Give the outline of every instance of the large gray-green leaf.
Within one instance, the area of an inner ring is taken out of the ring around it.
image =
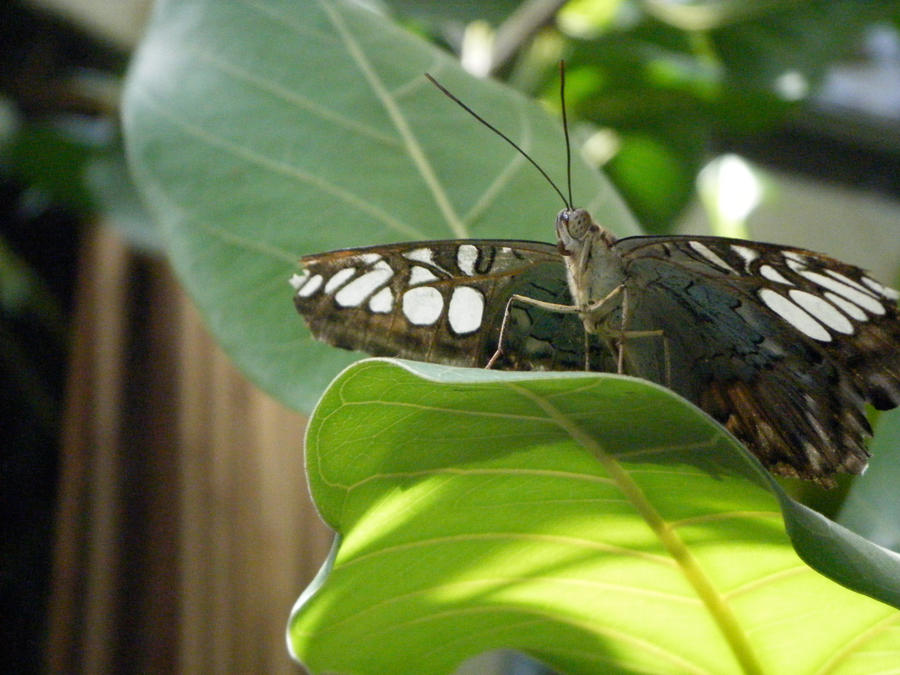
[[[292,306],[289,279],[301,254],[401,240],[468,237],[551,239],[559,200],[538,174],[515,152],[444,97],[422,77],[427,70],[520,141],[552,174],[564,178],[563,145],[559,124],[534,103],[497,84],[466,77],[448,56],[368,10],[338,2],[306,0],[165,0],[160,2],[129,75],[124,105],[126,137],[131,166],[146,199],[166,229],[175,268],[223,346],[258,383],[292,406],[308,409],[322,388],[353,356],[313,342]],[[618,233],[635,232],[635,226],[605,180],[578,161],[574,170],[576,199]]]
[[[844,576],[859,589],[900,605],[900,559],[789,500],[752,457],[706,415],[665,389],[642,381],[612,375],[503,373],[374,360],[356,364],[338,377],[317,406],[307,433],[307,460],[310,485],[322,517],[343,536],[321,576],[297,604],[288,633],[292,651],[312,672],[444,674],[468,656],[501,646],[522,649],[567,673],[889,673],[900,661],[900,611],[842,587],[814,571],[798,557],[783,526],[780,500],[797,550],[829,574]]]

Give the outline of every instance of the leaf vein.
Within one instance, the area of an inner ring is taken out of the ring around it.
[[[543,397],[523,386],[510,383],[511,387],[546,411],[572,439],[594,455],[603,466],[638,513],[652,529],[707,608],[745,673],[764,673],[747,634],[723,595],[715,586],[685,543],[659,513],[640,487],[610,453],[605,450],[596,440]]]
[[[844,644],[839,644],[833,655],[816,671],[817,675],[825,675],[836,671],[842,663],[850,656],[856,653],[862,644],[891,628],[897,627],[900,622],[900,613],[892,609],[888,609],[889,613],[883,618],[875,622],[871,626],[855,635]]]
[[[297,167],[268,157],[246,147],[210,133],[201,127],[187,122],[168,110],[152,97],[150,93],[145,90],[140,92],[148,106],[164,117],[185,134],[205,143],[211,147],[216,147],[251,164],[312,186],[348,204],[407,237],[418,239],[426,238],[419,230],[398,220],[388,213],[376,207],[345,190]]]
[[[355,556],[351,560],[336,562],[334,569],[344,569],[365,561],[405,551],[457,542],[488,541],[506,541],[539,542],[545,544],[553,544],[574,546],[580,549],[587,549],[637,558],[665,567],[675,567],[675,563],[670,558],[629,548],[577,537],[531,533],[499,532],[495,533],[471,533],[428,538],[381,548]]]
[[[356,63],[375,95],[381,102],[386,112],[394,124],[402,140],[409,156],[432,195],[438,208],[455,237],[468,238],[468,230],[457,214],[420,143],[396,101],[378,75],[358,42],[334,7],[320,0],[319,4],[328,16],[340,36],[350,55]]]
[[[197,59],[217,69],[221,72],[251,85],[260,91],[270,94],[275,98],[298,109],[310,112],[322,119],[333,122],[341,128],[357,132],[387,146],[398,147],[399,143],[396,138],[391,137],[378,131],[372,127],[361,123],[354,119],[344,116],[317,104],[311,100],[273,82],[257,76],[256,74],[230,62],[217,58],[207,51],[192,49]]]

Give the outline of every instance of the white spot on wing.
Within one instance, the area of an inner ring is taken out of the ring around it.
[[[793,289],[788,292],[789,297],[818,320],[834,330],[849,335],[854,332],[853,325],[837,309],[822,298],[804,291]]]
[[[356,270],[354,267],[348,267],[340,270],[331,277],[327,282],[325,286],[325,293],[331,293],[342,286],[347,280],[355,274]]]
[[[402,303],[403,312],[409,322],[415,325],[433,325],[440,317],[443,307],[443,298],[438,290],[432,287],[419,287],[408,290],[403,294]]]
[[[831,337],[827,330],[809,314],[784,296],[769,289],[761,289],[758,294],[761,300],[774,312],[799,331],[814,339],[825,342],[831,341]]]
[[[460,334],[470,333],[478,330],[481,325],[484,308],[484,296],[479,290],[464,286],[454,288],[448,307],[448,318],[450,326],[455,333]]]
[[[433,250],[426,247],[418,248],[402,253],[403,257],[411,261],[429,264],[434,264],[434,257]]]
[[[690,241],[689,246],[712,264],[726,271],[733,273],[738,273],[734,269],[717,254],[704,244],[698,241]]]
[[[370,298],[368,305],[370,310],[375,313],[389,313],[393,307],[393,295],[389,287],[384,287]]]
[[[854,288],[869,295],[873,295],[872,290],[860,284],[846,276],[840,273],[830,269],[826,269],[825,272],[838,281]]]
[[[867,286],[879,294],[890,299],[895,300],[900,299],[900,292],[892,288],[885,286],[874,280],[867,277],[862,277],[861,281]]]
[[[470,244],[461,244],[457,250],[457,264],[461,271],[467,275],[474,276],[476,272],[475,267],[479,254],[477,247]]]
[[[806,269],[806,257],[792,251],[783,251],[782,255],[785,259],[787,266],[794,271],[799,272]]]
[[[799,273],[809,280],[824,288],[831,290],[857,305],[875,314],[881,315],[885,314],[885,308],[874,298],[830,277],[809,271],[803,271]]]
[[[420,266],[413,266],[411,270],[409,281],[409,285],[413,286],[437,280],[438,278],[435,274],[428,269]]]
[[[868,321],[868,316],[861,308],[849,301],[827,290],[824,295],[830,302],[837,306],[850,316],[859,321]]]
[[[759,252],[749,247],[734,244],[730,246],[734,252],[743,258],[745,262],[745,271],[748,271],[751,263],[759,257]]]
[[[297,294],[300,297],[309,297],[318,291],[322,285],[324,280],[322,275],[316,274],[310,278],[302,287],[298,289]]]
[[[382,259],[381,255],[377,253],[363,253],[356,256],[356,260],[365,265],[371,265],[377,262]]]
[[[309,277],[309,272],[305,269],[301,274],[295,273],[290,277],[289,282],[296,292],[300,290],[300,289],[306,282]]]
[[[347,284],[336,293],[334,297],[336,302],[343,307],[357,307],[368,297],[391,278],[394,273],[389,264],[380,259],[370,270]]]
[[[772,281],[783,284],[793,286],[794,284],[786,278],[776,269],[770,265],[765,264],[760,266],[759,271],[762,276]]]

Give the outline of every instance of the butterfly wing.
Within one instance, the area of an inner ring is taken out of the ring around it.
[[[864,440],[871,432],[862,408],[866,400],[882,410],[900,405],[900,332],[895,291],[881,286],[860,269],[819,254],[787,247],[711,237],[636,237],[618,241],[614,247],[626,262],[626,284],[630,305],[628,330],[663,330],[668,345],[669,372],[662,372],[666,357],[661,340],[627,340],[626,353],[634,373],[669,385],[720,421],[774,472],[832,483],[828,476],[837,471],[860,473],[868,463]]]
[[[629,331],[662,332],[664,339],[647,335],[625,340],[626,372],[672,387],[721,422],[773,471],[832,484],[835,471],[862,472],[869,458],[863,441],[871,432],[862,408],[866,400],[882,410],[900,405],[900,333],[895,292],[880,285],[860,269],[816,253],[788,247],[712,237],[635,237],[615,242],[611,252],[624,260]],[[462,366],[483,367],[494,355],[505,316],[503,355],[495,367],[519,370],[543,369],[581,370],[588,348],[592,370],[616,371],[611,345],[598,335],[586,336],[580,317],[509,300],[516,294],[561,305],[572,304],[558,248],[544,243],[499,240],[408,242],[303,257],[304,274],[295,277],[295,303],[315,337],[342,348]],[[620,327],[622,306],[607,315],[607,327]]]
[[[363,351],[374,355],[393,356],[463,366],[484,367],[496,352],[500,331],[510,297],[515,294],[559,304],[572,304],[561,257],[556,248],[546,243],[498,240],[460,240],[405,243],[337,251],[301,258],[305,274],[294,277],[295,304],[316,338],[342,348]],[[584,368],[585,333],[578,315],[552,313],[524,303],[514,303],[510,308],[504,340],[502,357],[495,367],[518,370],[545,369],[567,370]],[[609,350],[592,338],[592,363],[611,365]]]

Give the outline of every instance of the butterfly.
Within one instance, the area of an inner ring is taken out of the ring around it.
[[[565,197],[543,170],[516,144],[428,76],[443,92],[521,152],[550,182],[566,205],[556,218],[556,243],[489,239],[421,241],[341,250],[302,257],[303,272],[292,277],[295,305],[316,338],[345,349],[460,366],[529,370],[590,370],[634,375],[669,387],[723,424],[772,472],[833,486],[835,472],[862,473],[869,459],[864,439],[872,433],[863,409],[867,401],[880,410],[900,406],[900,321],[897,308],[898,292],[879,283],[865,271],[822,254],[788,246],[709,236],[636,236],[618,239]]]

